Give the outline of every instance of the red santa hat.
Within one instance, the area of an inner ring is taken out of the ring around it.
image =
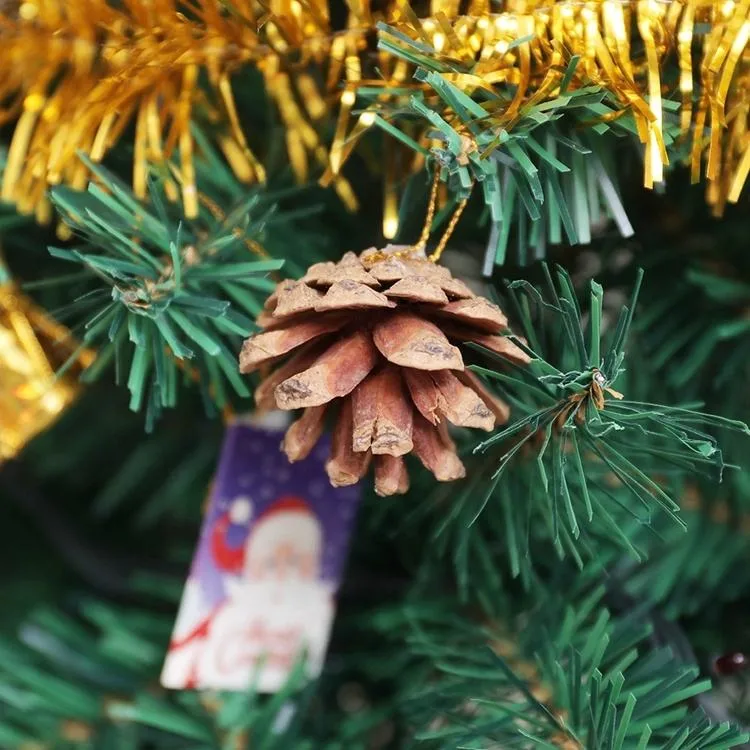
[[[220,570],[230,573],[239,573],[244,566],[247,545],[244,541],[235,547],[227,543],[227,533],[232,523],[247,523],[250,518],[252,507],[248,498],[237,498],[228,511],[222,514],[216,522],[212,531],[210,541],[211,553],[216,565]],[[293,518],[306,519],[306,523],[317,523],[309,504],[301,498],[294,496],[283,496],[262,511],[254,521],[251,537],[255,539],[262,527],[267,529],[270,521]]]

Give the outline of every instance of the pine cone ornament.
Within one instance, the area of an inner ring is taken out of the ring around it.
[[[300,418],[289,427],[282,445],[291,462],[305,458],[319,439],[328,410],[337,402],[339,406],[327,468],[332,485],[341,486],[356,483],[374,462],[375,488],[380,496],[406,492],[409,482],[404,456],[413,452],[439,481],[452,481],[466,474],[447,429],[446,420],[455,425],[489,431],[508,419],[508,406],[490,393],[475,374],[466,369],[457,343],[472,341],[517,362],[528,362],[526,354],[501,333],[507,326],[507,319],[497,306],[475,294],[445,268],[403,248],[390,246],[384,250],[369,249],[359,256],[349,252],[337,263],[314,263],[300,281],[283,280],[269,297],[258,321],[263,331],[245,340],[240,357],[240,371],[245,374],[284,359],[259,385],[254,396],[259,409],[304,410]]]

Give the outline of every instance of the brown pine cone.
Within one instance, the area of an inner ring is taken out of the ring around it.
[[[291,355],[258,386],[255,395],[258,408],[303,409],[302,416],[288,428],[282,447],[291,461],[305,459],[321,435],[328,405],[338,398],[340,404],[327,471],[333,486],[354,484],[365,474],[374,456],[376,492],[382,496],[406,492],[409,482],[403,456],[412,451],[439,481],[452,481],[466,474],[444,422],[489,431],[508,419],[508,406],[490,393],[475,374],[465,369],[460,350],[450,342],[474,341],[516,362],[528,362],[526,354],[499,332],[507,327],[507,319],[497,306],[475,294],[462,282],[421,255],[405,255],[405,248],[390,246],[382,251],[371,249],[358,256],[348,252],[339,262],[314,263],[300,281],[282,281],[268,299],[258,322],[265,330],[245,340],[240,357],[240,371],[247,374],[266,364]]]

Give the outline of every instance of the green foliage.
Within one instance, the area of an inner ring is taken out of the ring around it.
[[[83,194],[64,187],[54,189],[51,199],[66,221],[85,242],[77,249],[49,248],[53,256],[84,265],[103,284],[77,299],[74,307],[81,312],[93,310],[86,323],[83,344],[100,348],[97,360],[84,377],[92,381],[113,359],[118,379],[126,376],[132,411],[145,407],[149,427],[164,409],[176,405],[179,381],[196,377],[208,402],[223,407],[228,403],[227,387],[243,398],[250,395],[237,370],[236,355],[240,339],[255,330],[254,318],[275,283],[266,276],[282,266],[283,260],[259,259],[252,252],[274,221],[274,195],[253,191],[223,217],[204,205],[197,220],[189,222],[177,219],[164,194],[165,181],[151,183],[151,206],[142,205],[116,177],[95,164],[88,164],[98,179]]]
[[[638,520],[646,524],[657,506],[673,517],[678,505],[624,453],[644,462],[658,460],[661,466],[693,471],[705,466],[716,467],[719,479],[724,465],[716,439],[699,427],[732,429],[750,435],[750,428],[740,422],[686,408],[625,400],[613,387],[624,370],[625,348],[640,285],[640,275],[629,306],[623,307],[608,346],[603,346],[601,330],[603,289],[592,280],[589,325],[585,326],[570,277],[560,269],[557,273],[557,286],[547,272],[546,296],[524,281],[510,283],[509,291],[534,357],[528,369],[516,366],[510,374],[478,367],[479,371],[501,383],[501,387],[513,401],[518,416],[510,425],[481,443],[474,451],[487,452],[492,446],[505,445],[493,477],[499,477],[511,459],[536,437],[542,444],[535,452],[541,482],[554,501],[567,507],[569,530],[575,537],[578,527],[575,514],[569,506],[568,475],[577,472],[582,479],[581,494],[587,496],[581,457],[589,453],[598,459],[631,491],[649,513]],[[532,328],[528,298],[554,317],[547,336],[561,342],[561,355],[554,365],[542,357],[546,345]],[[565,467],[568,440],[573,457],[571,470]],[[528,297],[521,300],[514,290],[521,289]],[[549,449],[552,466],[545,460]],[[587,508],[589,519],[594,512]]]
[[[598,579],[605,568],[635,600],[661,606],[671,618],[708,604],[722,575],[737,576],[727,600],[744,589],[744,543],[729,527],[716,525],[707,532],[700,513],[688,514],[688,533],[679,525],[675,500],[685,478],[705,468],[720,476],[724,463],[713,429],[728,428],[744,438],[747,428],[740,423],[699,413],[692,405],[678,408],[616,398],[614,386],[628,390],[629,339],[640,282],[612,328],[604,327],[603,289],[592,281],[586,313],[567,273],[546,271],[540,290],[522,280],[509,285],[507,310],[514,312],[525,340],[515,339],[533,358],[528,367],[514,366],[477,347],[474,366],[512,406],[513,422],[477,445],[466,442],[468,476],[464,483],[438,488],[418,480],[406,512],[401,498],[393,526],[402,529],[416,559],[417,584],[446,580],[441,558],[451,557],[458,594],[468,609],[429,604],[422,594],[364,619],[387,627],[389,639],[408,633],[390,660],[370,655],[372,671],[401,665],[396,708],[385,701],[355,719],[341,719],[321,685],[294,684],[269,700],[250,694],[227,695],[209,702],[192,693],[168,693],[154,686],[173,618],[178,585],[151,581],[150,591],[171,588],[173,596],[162,612],[85,599],[64,613],[42,606],[21,628],[22,645],[9,636],[1,646],[7,668],[0,669],[0,737],[11,749],[31,740],[62,747],[143,748],[358,748],[371,724],[383,717],[401,717],[414,744],[429,747],[556,747],[567,740],[583,748],[731,748],[746,739],[740,733],[688,709],[687,702],[709,686],[692,665],[676,664],[667,651],[648,648],[649,624],[635,613],[612,617],[600,603],[601,592],[547,588],[540,583],[561,561],[574,560],[582,580]],[[87,194],[60,193],[55,198],[75,224],[88,243],[62,255],[84,265],[119,296],[106,301],[125,310],[126,329],[132,319],[157,328],[153,318],[177,308],[189,282],[191,293],[220,299],[223,280],[181,269],[181,280],[155,295],[146,270],[174,255],[159,241],[191,238],[207,249],[211,235],[233,243],[232,224],[218,229],[205,214],[193,225],[173,223],[174,234],[162,234],[166,216],[123,198],[121,185],[104,172]],[[204,488],[218,437],[188,430],[183,443],[170,428],[126,452],[92,499],[92,513],[101,523],[125,511],[137,533],[177,518],[198,524],[195,484]],[[247,275],[257,312],[269,280]],[[149,311],[120,296],[123,283],[132,285]],[[50,478],[76,473],[62,454]],[[516,576],[527,593],[518,600],[508,593]],[[165,182],[157,179],[153,189],[168,218],[170,207],[158,198]],[[191,364],[210,358],[196,345]],[[61,739],[85,728],[86,741]],[[92,454],[85,447],[76,454],[84,467]],[[240,334],[226,333],[227,346],[237,346]],[[67,680],[71,688],[60,701],[55,694]],[[111,260],[141,265],[138,273]],[[138,236],[137,250],[120,238]],[[69,449],[87,437],[74,432]],[[357,653],[346,663],[368,663]],[[182,346],[195,345],[183,330]],[[31,705],[38,720],[27,720]]]
[[[414,603],[405,607],[402,615],[411,652],[422,659],[421,681],[409,688],[402,698],[403,710],[416,726],[416,737],[426,747],[443,749],[502,747],[585,748],[589,750],[663,748],[699,748],[703,750],[735,747],[749,738],[726,724],[712,724],[701,711],[690,712],[684,702],[705,691],[711,683],[699,679],[696,666],[680,663],[668,649],[650,648],[647,640],[653,628],[646,618],[635,613],[615,617],[602,605],[603,588],[537,588],[528,610],[523,608],[511,619],[486,615],[483,622],[469,623],[455,607]],[[392,617],[379,623],[394,628]]]
[[[580,58],[572,56],[555,99],[522,105],[511,126],[503,118],[513,97],[512,91],[492,91],[482,88],[471,98],[443,74],[474,74],[473,65],[442,57],[424,41],[414,41],[381,22],[379,29],[379,48],[417,67],[415,78],[428,88],[410,96],[406,107],[402,103],[408,90],[383,88],[359,90],[380,111],[374,123],[415,150],[424,152],[424,148],[397,127],[409,120],[420,120],[429,126],[429,134],[444,144],[432,151],[443,177],[455,195],[464,198],[478,182],[490,220],[490,229],[483,270],[489,275],[494,266],[505,263],[512,233],[516,236],[518,260],[523,263],[546,256],[548,244],[587,244],[605,219],[612,219],[623,237],[634,234],[616,184],[617,169],[613,155],[620,142],[637,138],[635,121],[630,114],[615,116],[621,107],[605,89],[592,85],[568,88]],[[677,103],[665,101],[665,135],[668,148],[677,150]],[[389,93],[394,99],[378,103]],[[518,38],[510,48],[527,40]]]
[[[621,309],[614,328],[602,331],[603,289],[591,281],[589,314],[584,315],[570,277],[559,268],[554,279],[546,268],[543,292],[524,281],[509,283],[508,297],[527,342],[515,341],[533,357],[529,366],[517,365],[476,346],[479,356],[492,363],[471,366],[496,386],[499,395],[511,405],[512,421],[473,447],[474,458],[469,457],[467,476],[458,486],[434,492],[405,521],[434,518],[429,553],[453,559],[460,589],[465,596],[475,570],[482,569],[485,581],[494,580],[496,589],[502,585],[493,550],[502,549],[507,557],[512,577],[520,576],[527,588],[535,579],[534,569],[554,565],[554,561],[571,557],[579,567],[600,557],[607,546],[614,545],[613,558],[624,553],[635,561],[644,560],[652,546],[658,549],[660,536],[685,529],[675,496],[681,490],[683,477],[704,473],[720,481],[725,464],[713,431],[721,427],[746,437],[749,429],[743,423],[681,407],[627,400],[613,389],[625,372],[627,343],[640,285],[640,275],[629,304]]]
[[[151,595],[149,605],[124,605],[88,596],[77,597],[74,605],[62,610],[40,605],[20,628],[19,638],[0,638],[0,744],[8,750],[27,748],[34,742],[41,746],[77,750],[94,747],[104,750],[128,750],[180,748],[195,750],[237,750],[241,748],[331,750],[364,747],[356,735],[370,723],[330,716],[322,725],[311,719],[311,703],[318,685],[305,682],[301,660],[291,674],[285,686],[272,696],[261,696],[251,688],[245,693],[202,693],[198,691],[168,691],[157,686],[158,675],[173,624],[172,610],[181,587],[172,577],[135,576],[130,594],[143,600],[146,593]]]
[[[746,538],[734,528],[724,523],[708,523],[703,512],[691,513],[686,519],[688,525],[687,536],[672,534],[660,545],[654,545],[649,559],[639,566],[628,567],[622,573],[627,590],[637,597],[659,606],[666,616],[672,618],[699,614],[709,608],[719,608],[723,603],[740,599],[750,583]]]
[[[747,314],[750,304],[750,286],[744,250],[734,244],[735,237],[729,237],[731,252],[721,263],[717,263],[713,253],[705,252],[688,260],[667,293],[649,305],[649,312],[642,325],[644,342],[655,370],[661,373],[675,391],[704,393],[715,400],[722,400],[721,393],[728,394],[723,400],[743,406],[743,402],[735,399],[734,387],[743,383],[747,376],[747,364],[750,351],[750,319]],[[659,272],[672,258],[663,258]],[[718,250],[713,244],[707,250]]]

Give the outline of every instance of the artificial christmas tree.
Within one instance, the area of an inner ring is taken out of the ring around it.
[[[255,2],[251,0],[29,0],[0,6],[4,140],[0,237],[14,281],[13,294],[45,329],[44,378],[6,347],[0,354],[2,393],[0,491],[4,583],[0,641],[0,746],[11,748],[412,748],[723,749],[749,742],[747,654],[748,552],[748,227],[750,16],[749,0],[428,2]],[[299,414],[286,435],[274,434],[235,465],[236,492],[216,491],[202,539],[218,563],[211,575],[240,575],[237,601],[223,602],[209,651],[235,676],[233,685],[158,677],[169,648],[185,634],[173,626],[221,443],[235,415],[278,408]],[[333,492],[363,494],[363,501],[324,506],[351,535],[351,556],[331,602],[303,605],[336,545],[313,516]],[[310,661],[276,648],[279,626],[292,619],[316,632]],[[58,404],[21,435],[15,425],[30,393],[36,404]],[[266,634],[278,670],[264,675],[256,635]],[[305,484],[300,473],[311,460],[321,470]],[[481,269],[482,289],[464,270]]]

